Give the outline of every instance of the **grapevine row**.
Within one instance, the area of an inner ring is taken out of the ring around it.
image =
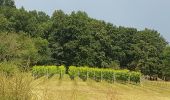
[[[85,81],[89,78],[90,79],[92,79],[96,81],[102,81],[104,80],[110,82],[125,82],[136,83],[140,83],[141,73],[139,72],[134,72],[134,71],[132,72],[128,70],[121,70],[105,69],[96,68],[82,67],[70,66],[69,68],[69,72],[68,72],[71,79],[73,80],[77,77],[81,78],[84,82]]]
[[[65,73],[66,70],[64,66],[63,65],[61,66],[34,66],[32,69],[32,73],[34,77],[38,78],[43,76],[47,76],[48,78],[53,76],[54,75],[59,74],[61,79]]]
[[[96,68],[82,67],[70,66],[68,72],[69,75],[72,80],[73,80],[77,77],[81,78],[84,82],[85,81],[88,79],[92,79],[99,82],[100,81],[107,81],[112,83],[115,82],[125,82],[136,83],[140,83],[141,74],[140,72],[136,72],[127,70],[120,70],[106,69]],[[60,75],[60,78],[62,78],[66,71],[66,68],[63,66],[34,66],[32,69],[32,73],[34,77],[38,78],[44,76],[52,77],[53,75],[58,74]]]

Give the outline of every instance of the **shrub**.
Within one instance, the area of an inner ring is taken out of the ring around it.
[[[108,82],[113,82],[115,77],[115,71],[111,69],[104,69],[102,73],[103,73],[102,76],[103,74],[103,79]]]
[[[74,80],[77,75],[78,77],[78,68],[75,66],[70,66],[68,72],[71,79]]]
[[[97,68],[88,68],[88,78],[96,80],[95,79],[95,71],[93,71]]]
[[[48,77],[52,77],[54,75],[58,73],[58,68],[55,66],[45,66],[44,70],[44,74],[45,74],[45,72]]]
[[[84,81],[86,81],[88,77],[88,67],[79,67],[78,70],[78,74],[79,72],[78,76]]]
[[[116,70],[115,73],[115,80],[118,81],[127,82],[129,79],[130,75],[129,70]]]
[[[62,79],[66,71],[66,68],[62,65],[60,66],[58,66],[58,72],[60,75],[60,79]]]
[[[131,72],[130,75],[130,80],[131,82],[140,83],[140,81],[141,73],[137,72]]]
[[[17,71],[19,71],[18,66],[17,67],[14,63],[10,62],[4,62],[0,63],[0,72],[6,74],[7,76],[11,76]]]
[[[37,78],[44,76],[47,72],[44,70],[46,70],[44,66],[35,66],[32,68],[32,72],[33,76],[35,76]]]
[[[96,81],[98,82],[102,80],[102,69],[95,68],[94,70],[95,76],[94,74],[95,80]]]

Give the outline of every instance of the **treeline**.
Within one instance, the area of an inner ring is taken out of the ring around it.
[[[119,26],[119,27],[101,20],[94,19],[89,17],[86,13],[81,11],[75,12],[74,11],[70,14],[66,14],[61,10],[56,10],[51,17],[44,12],[33,10],[35,11],[26,11],[23,7],[19,9],[16,8],[13,0],[0,0],[0,62],[12,62],[22,67],[20,68],[29,68],[34,65],[63,65],[68,66],[72,65],[77,66],[92,66],[102,68],[124,69],[135,70],[141,71],[144,75],[164,77],[162,76],[170,76],[170,47],[167,46],[168,43],[166,41],[160,34],[160,33],[154,30],[146,29],[140,31],[135,28],[131,28]]]

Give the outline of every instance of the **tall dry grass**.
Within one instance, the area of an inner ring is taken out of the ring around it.
[[[6,74],[2,73],[0,73],[0,99],[3,100],[32,100],[36,98],[36,95],[35,97],[32,91],[32,87],[33,89],[32,84],[33,80],[31,76],[27,73],[15,72],[17,73],[15,73],[11,76],[7,76]]]

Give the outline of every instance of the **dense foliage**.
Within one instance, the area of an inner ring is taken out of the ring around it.
[[[20,61],[21,65],[28,67],[35,65],[64,65],[68,66],[72,65],[77,66],[95,66],[101,68],[107,68],[120,69],[118,68],[133,70],[140,70],[144,75],[155,76],[167,75],[167,72],[164,72],[165,67],[162,66],[166,65],[169,69],[169,62],[166,60],[168,56],[167,57],[162,54],[167,44],[164,38],[158,32],[154,30],[146,29],[139,31],[134,28],[130,28],[119,26],[119,27],[107,22],[91,18],[84,12],[79,11],[77,12],[72,12],[71,14],[67,14],[60,10],[55,11],[52,16],[48,16],[46,13],[37,11],[26,11],[23,7],[19,9],[16,8],[13,0],[0,0],[0,62],[9,61]]]
[[[14,0],[0,0],[0,6],[15,7],[15,5]]]
[[[128,70],[120,70],[106,69],[96,68],[82,67],[70,66],[69,69],[69,74],[71,79],[73,79],[77,77],[79,77],[83,80],[85,81],[89,78],[97,81],[101,81],[104,80],[110,82],[125,82],[140,83],[141,73],[139,72],[131,72]]]
[[[47,63],[48,59],[49,58],[48,55],[50,55],[48,51],[49,51],[48,45],[48,41],[39,37],[40,38],[29,38],[29,37],[24,35],[21,33],[15,34],[17,33],[0,33],[0,63],[3,62],[12,62],[18,65],[23,67],[21,68],[26,70],[29,69],[30,65],[38,64],[39,63],[44,64],[42,63]]]
[[[165,78],[165,80],[170,80],[170,46],[167,46],[164,51],[163,54],[164,60],[163,61],[164,67],[163,65],[162,72],[164,73],[162,73]]]

